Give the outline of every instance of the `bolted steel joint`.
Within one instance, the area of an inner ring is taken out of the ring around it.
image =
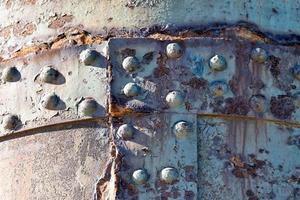
[[[168,184],[172,184],[172,183],[176,182],[179,176],[178,171],[174,168],[170,167],[166,167],[168,168],[165,168],[161,171],[160,176],[161,181],[162,181]]]
[[[60,100],[61,102],[60,97],[55,94],[50,94],[52,95],[48,95],[44,96],[41,102],[42,106],[46,109],[51,110],[59,110]]]
[[[5,68],[2,72],[2,80],[6,82],[16,82],[20,80],[21,79],[21,75],[17,68],[15,67],[9,67]]]
[[[133,137],[135,128],[130,124],[124,124],[122,125],[118,128],[117,135],[121,138],[125,140],[132,139]]]
[[[43,82],[53,84],[61,84],[63,81],[63,77],[61,73],[57,70],[51,67],[52,66],[48,66],[44,68],[43,68],[40,74],[40,78]]]
[[[173,132],[176,136],[178,138],[186,138],[189,134],[191,131],[191,124],[189,122],[183,121],[179,121],[175,123],[173,128]]]
[[[185,98],[183,93],[179,91],[172,91],[168,93],[165,99],[166,101],[169,106],[169,107],[174,108],[179,106],[183,103],[184,99]]]
[[[256,47],[258,48],[254,48],[251,53],[251,58],[253,61],[261,64],[267,61],[268,57],[266,50],[265,50],[262,48]]]
[[[149,177],[149,176],[146,170],[144,169],[139,169],[135,171],[134,171],[132,175],[132,178],[134,182],[135,183],[139,185],[145,184],[148,181]]]
[[[214,55],[214,56],[210,58],[209,63],[209,67],[214,71],[222,71],[226,69],[227,68],[227,64],[226,60],[223,56],[219,55]]]
[[[169,59],[170,58],[175,59],[181,57],[183,53],[183,51],[181,47],[178,43],[172,43],[168,44],[166,48],[166,52]]]
[[[2,125],[4,129],[9,130],[15,130],[21,125],[21,121],[17,115],[12,115],[11,114],[4,116],[4,117],[2,121]]]
[[[91,116],[96,113],[98,109],[98,105],[97,101],[92,98],[85,98],[84,100],[79,103],[79,105],[78,109],[79,113],[80,113],[85,116]]]
[[[123,60],[122,65],[122,66],[128,74],[129,73],[133,73],[140,69],[140,64],[139,60],[136,57],[130,56],[128,57],[127,57]]]
[[[80,54],[80,61],[86,65],[91,65],[95,64],[95,62],[99,56],[100,53],[95,50],[91,49],[85,49],[87,50],[83,50]]]
[[[139,95],[141,91],[141,87],[135,83],[128,83],[124,86],[123,90],[124,94],[128,97],[132,97],[137,96]]]

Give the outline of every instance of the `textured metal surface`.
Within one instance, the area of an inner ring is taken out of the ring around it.
[[[299,90],[300,84],[298,70],[299,46],[283,46],[250,41],[233,36],[229,38],[209,38],[197,37],[180,40],[176,39],[164,40],[145,38],[115,38],[97,45],[58,49],[35,55],[31,55],[2,63],[2,70],[15,66],[21,77],[13,82],[8,81],[2,76],[1,89],[1,110],[2,121],[0,141],[1,154],[0,167],[3,172],[0,177],[2,187],[0,193],[7,199],[18,199],[21,195],[25,199],[205,199],[299,199],[299,164],[297,158],[299,147]],[[48,97],[55,94],[56,98]]]
[[[6,20],[1,20],[0,25],[0,35],[1,57],[5,58],[10,57],[15,52],[21,49],[25,46],[33,44],[40,44],[57,39],[64,35],[74,34],[74,30],[84,30],[94,34],[102,33],[102,35],[107,36],[126,33],[135,32],[143,33],[152,29],[151,27],[157,25],[163,27],[161,30],[175,29],[182,26],[201,27],[212,27],[217,24],[223,25],[226,24],[232,25],[240,22],[244,22],[256,25],[260,30],[274,34],[299,34],[300,30],[299,23],[299,0],[274,0],[264,1],[258,0],[244,1],[236,0],[226,1],[212,0],[208,1],[190,0],[181,1],[177,0],[116,0],[112,1],[96,0],[81,1],[75,0],[68,0],[64,1],[64,6],[61,6],[61,1],[53,0],[1,0],[0,5],[0,17]]]
[[[100,122],[100,124],[94,123],[86,123],[80,126],[76,125],[70,125],[66,127],[47,129],[40,130],[34,135],[29,136],[3,142],[0,145],[0,182],[1,186],[0,189],[1,199],[5,200],[22,199],[75,199],[79,200],[86,199],[92,199],[96,189],[95,184],[102,174],[100,170],[106,168],[106,163],[109,158],[109,152],[108,131],[105,120]]]

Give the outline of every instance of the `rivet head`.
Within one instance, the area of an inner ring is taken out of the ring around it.
[[[266,100],[265,96],[261,95],[253,95],[250,99],[250,105],[253,110],[254,111],[258,113],[261,113],[265,111],[266,107]]]
[[[139,169],[135,171],[134,171],[132,175],[132,178],[135,183],[139,185],[145,184],[148,180],[149,178],[149,176],[146,170],[144,169]]]
[[[161,181],[166,182],[164,183],[170,184],[174,183],[176,180],[177,182],[177,180],[179,176],[178,172],[175,168],[167,167],[168,168],[164,168],[161,172],[160,177]]]
[[[85,49],[87,50],[83,50],[80,54],[80,61],[86,65],[93,65],[99,56],[99,52],[98,52],[95,50],[89,49]]]
[[[211,91],[213,96],[216,97],[220,97],[224,95],[228,90],[228,86],[226,82],[222,80],[217,80],[210,83],[210,91]]]
[[[2,80],[8,82],[16,82],[20,80],[21,76],[21,75],[17,68],[15,67],[9,67],[5,68],[2,72]]]
[[[166,51],[168,58],[172,58],[173,59],[181,57],[183,53],[183,51],[181,47],[178,43],[171,43],[167,45],[166,50]]]
[[[134,127],[130,124],[124,124],[122,125],[118,128],[117,135],[123,139],[125,139],[125,140],[133,138],[134,132]]]
[[[178,91],[171,91],[173,92],[169,92],[166,97],[166,101],[169,106],[170,107],[172,108],[180,106],[183,103],[184,99],[184,94],[182,92]]]
[[[48,83],[54,84],[58,84],[59,80],[59,79],[61,76],[61,74],[55,69],[49,66],[48,66],[44,68],[43,69],[41,72],[40,77],[43,82]]]
[[[210,58],[209,63],[209,67],[214,71],[222,71],[226,69],[227,68],[227,64],[226,59],[222,56],[218,55],[214,55],[214,56]]]
[[[133,73],[137,71],[140,67],[140,63],[139,61],[136,57],[130,56],[128,58],[127,56],[124,60],[123,59],[122,66],[128,74],[129,73]]]
[[[173,132],[176,136],[178,138],[186,138],[189,134],[191,131],[191,124],[185,121],[179,121],[177,122],[176,122],[173,128]]]
[[[16,130],[19,125],[21,125],[21,122],[19,118],[17,117],[19,116],[9,114],[9,115],[4,116],[3,120],[2,121],[2,125],[4,129],[9,130]]]
[[[290,69],[290,71],[294,77],[298,80],[300,80],[300,65],[298,64],[295,65],[295,66]]]
[[[132,97],[137,96],[140,94],[141,90],[140,86],[135,83],[128,83],[124,86],[123,90],[124,94],[128,97]]]
[[[85,99],[81,102],[80,103],[78,109],[79,113],[80,113],[86,116],[90,116],[96,113],[98,109],[98,105],[97,101],[92,98],[87,98]]]
[[[258,48],[254,48],[251,53],[251,58],[253,61],[261,64],[267,61],[268,56],[266,50],[265,50],[262,48],[256,47]]]
[[[59,96],[58,96],[55,94],[50,94],[52,95],[48,95],[44,96],[41,102],[43,107],[49,110],[57,110],[58,106],[59,106],[60,100]]]

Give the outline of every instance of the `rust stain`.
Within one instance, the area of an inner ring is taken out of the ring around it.
[[[50,20],[48,27],[52,29],[57,29],[62,27],[67,23],[71,22],[74,18],[74,16],[65,14],[60,16],[56,15],[52,17],[50,17],[49,22]]]
[[[18,22],[17,23],[13,25],[13,34],[18,37],[23,37],[33,34],[34,30],[35,32],[37,28],[35,24],[31,22],[27,23],[20,21]]]

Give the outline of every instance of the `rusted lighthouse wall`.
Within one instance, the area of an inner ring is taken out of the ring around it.
[[[0,6],[0,58],[1,62],[0,103],[0,199],[8,200],[55,199],[244,199],[300,199],[299,153],[300,129],[299,117],[300,95],[299,39],[300,1],[278,0],[263,1],[133,0],[68,0],[63,2],[54,0],[2,0]]]

